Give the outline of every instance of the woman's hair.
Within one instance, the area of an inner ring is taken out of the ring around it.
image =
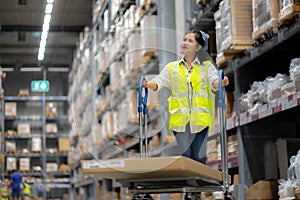
[[[199,30],[190,30],[184,35],[191,33],[195,34],[195,38],[198,44],[202,46],[205,50],[208,50],[208,43],[209,35]]]

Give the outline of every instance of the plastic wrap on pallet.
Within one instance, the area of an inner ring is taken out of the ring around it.
[[[245,94],[242,95],[240,99],[241,110],[244,112],[245,111],[250,111],[257,108],[257,106],[264,104],[278,98],[282,96],[285,92],[286,91],[282,92],[282,88],[283,88],[287,87],[285,86],[290,83],[290,77],[287,75],[282,74],[278,74],[274,77],[268,77],[263,81],[259,82],[255,81],[251,86],[250,90]]]
[[[254,0],[252,1],[253,7],[253,26],[252,39],[256,39],[260,38],[263,34],[267,34],[273,30],[277,30],[278,26],[278,22],[279,4],[278,0]]]
[[[19,161],[19,170],[21,171],[25,171],[29,172],[30,170],[30,158],[20,158]]]
[[[35,137],[33,138],[32,139],[32,152],[42,152],[42,148],[41,139],[40,137]]]
[[[130,119],[128,116],[130,116],[130,110],[128,104],[129,106],[129,98],[127,98],[130,94],[127,94],[131,92],[130,91],[126,94],[126,98],[123,99],[118,105],[118,109],[117,114],[118,112],[117,119],[117,129],[121,132],[125,130],[129,125]]]
[[[124,74],[124,63],[122,62],[115,62],[111,64],[110,69],[110,84],[111,90],[112,92],[116,92],[123,86],[122,83],[122,77]]]
[[[105,33],[107,33],[109,30],[109,11],[107,8],[104,12],[103,17],[103,25],[104,27],[103,28]]]
[[[243,49],[251,47],[253,42],[252,41],[252,0],[227,0],[221,2],[219,8],[219,12],[214,16],[216,21],[217,53],[230,49]]]
[[[107,70],[108,64],[108,54],[105,50],[101,50],[101,52],[100,50],[96,56],[96,62],[98,73],[101,73],[105,72],[106,68]]]
[[[138,94],[137,90],[132,90],[126,94],[128,94],[129,101],[129,105],[130,115],[129,114],[130,122],[133,123],[138,123],[138,110],[137,106],[138,106],[137,102],[138,98]]]
[[[104,133],[104,136],[107,138],[111,139],[114,135],[115,130],[114,129],[114,121],[113,112],[111,111],[109,111],[105,113],[104,114],[102,118],[101,126],[102,130],[102,133]]]
[[[297,91],[300,90],[300,58],[294,58],[296,59],[292,59],[290,65],[290,70],[289,70],[291,78],[294,84],[295,88]]]
[[[6,152],[16,152],[16,142],[14,141],[5,141],[5,146]]]
[[[145,16],[144,16],[140,23],[141,31],[141,40],[142,50],[143,48],[142,54],[145,55],[148,53],[158,52],[158,28],[157,23],[158,19],[156,15],[147,15]]]
[[[280,10],[281,10],[292,5],[293,5],[293,4],[298,2],[299,4],[299,1],[297,0],[279,0]]]
[[[17,168],[16,158],[14,157],[7,157],[6,160],[6,170],[9,171],[16,170]]]
[[[117,16],[119,8],[120,8],[120,0],[113,0],[115,1],[111,1],[111,21],[113,21],[116,16]]]
[[[137,32],[135,32],[130,35],[128,39],[128,53],[129,69],[131,70],[135,68],[137,68],[143,65],[143,61],[142,54],[143,48],[141,43],[140,43],[136,41],[141,41],[141,34]]]

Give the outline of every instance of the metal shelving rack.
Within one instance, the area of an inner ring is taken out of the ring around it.
[[[53,190],[60,189],[64,189],[64,193],[66,190],[70,192],[70,172],[46,172],[46,163],[48,158],[56,159],[58,162],[56,163],[61,163],[62,159],[66,160],[68,155],[67,153],[56,153],[54,154],[46,153],[46,143],[48,139],[58,140],[58,138],[63,137],[68,137],[68,134],[66,130],[61,134],[59,133],[56,135],[46,135],[46,123],[50,121],[51,122],[58,121],[58,120],[68,126],[68,116],[64,115],[60,115],[57,117],[46,117],[46,113],[45,108],[47,102],[62,102],[63,104],[68,101],[68,96],[47,96],[44,91],[40,96],[30,96],[26,97],[12,96],[5,96],[2,102],[3,109],[1,114],[2,116],[2,132],[4,133],[6,128],[4,123],[7,121],[12,121],[37,122],[41,123],[41,133],[34,133],[30,135],[4,135],[4,144],[6,140],[28,140],[36,136],[42,139],[42,153],[18,153],[6,155],[5,156],[15,157],[18,161],[18,158],[29,158],[40,159],[42,170],[41,172],[22,172],[23,176],[28,176],[32,177],[41,178],[42,183],[38,183],[43,185],[44,189],[42,192],[43,199],[47,199],[49,195],[45,189],[47,187]],[[32,102],[36,102],[41,103],[41,115],[28,115],[12,117],[6,117],[4,112],[4,108],[5,102],[28,103]],[[9,178],[4,169],[4,164],[3,166],[1,175],[2,179]],[[46,78],[46,69],[44,69],[42,73],[45,81]],[[56,179],[48,179],[48,176],[54,176]],[[5,152],[4,145],[2,143],[2,152]],[[61,192],[57,191],[56,194]]]

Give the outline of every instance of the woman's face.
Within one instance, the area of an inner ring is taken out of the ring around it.
[[[195,35],[194,33],[187,33],[184,37],[184,38],[181,44],[181,52],[186,56],[195,56],[197,51],[200,49],[200,45],[198,44],[196,40]]]

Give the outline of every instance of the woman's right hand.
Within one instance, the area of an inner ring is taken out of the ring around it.
[[[149,82],[146,80],[143,81],[143,86],[142,84],[143,88],[149,88],[154,91],[155,91],[159,88],[158,87],[157,83],[153,81],[149,81]]]
[[[144,80],[142,86],[144,88],[148,88],[148,81],[146,80]]]

